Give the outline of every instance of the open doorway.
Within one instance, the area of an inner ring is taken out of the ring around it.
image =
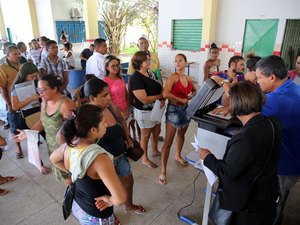
[[[296,55],[300,53],[300,37],[299,39],[300,33],[300,19],[289,19],[287,20],[286,21],[286,25],[284,35],[283,43],[281,49],[281,56],[285,61],[287,65],[289,70],[293,69],[295,66]]]

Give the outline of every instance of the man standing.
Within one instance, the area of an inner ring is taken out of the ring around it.
[[[1,94],[7,106],[8,112],[7,116],[8,118],[8,123],[5,128],[9,128],[9,124],[10,125],[16,124],[12,121],[15,117],[14,116],[14,112],[12,108],[11,99],[10,97],[11,93],[11,87],[15,79],[20,68],[20,52],[16,45],[11,45],[7,47],[6,54],[6,59],[4,63],[0,67],[0,88]]]
[[[160,62],[157,54],[155,53],[151,53],[149,50],[149,43],[148,38],[144,35],[143,35],[138,39],[138,43],[137,45],[139,49],[139,51],[143,51],[149,53],[150,55],[150,69],[153,74],[155,74],[157,79],[162,83],[162,78],[160,74]],[[128,72],[126,72],[130,75],[132,75],[134,71],[131,61],[129,63]]]
[[[47,55],[40,63],[39,66],[39,76],[42,77],[45,75],[54,75],[58,77],[62,82],[61,89],[60,91],[63,92],[65,91],[68,84],[68,66],[65,61],[58,57],[58,48],[57,43],[53,40],[49,40],[48,42],[47,40],[45,47],[46,47]]]
[[[102,79],[105,77],[105,60],[107,52],[107,47],[106,40],[99,38],[94,41],[94,52],[92,56],[87,60],[86,65],[86,74],[93,74],[99,78]]]
[[[86,63],[89,58],[93,55],[94,49],[94,44],[91,44],[89,48],[85,48],[81,53],[79,57],[80,57],[81,61],[81,66],[84,71],[86,68]]]
[[[289,79],[286,65],[283,59],[278,56],[273,55],[262,59],[256,64],[256,71],[257,81],[263,91],[266,92],[267,101],[263,109],[263,114],[266,116],[275,116],[280,120],[282,128],[282,145],[277,170],[281,194],[278,206],[276,219],[274,224],[281,224],[283,212],[287,198],[291,189],[300,177],[300,140],[299,136],[300,130],[300,87]]]

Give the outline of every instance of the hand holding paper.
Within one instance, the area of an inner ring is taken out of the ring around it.
[[[217,179],[217,176],[208,168],[204,165],[203,161],[208,154],[212,154],[211,153],[208,149],[204,148],[201,147],[195,135],[194,136],[194,142],[191,143],[195,149],[196,152],[199,152],[200,161],[201,161],[204,172],[208,181],[211,186],[214,184]]]

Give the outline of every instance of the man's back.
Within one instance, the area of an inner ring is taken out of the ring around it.
[[[291,79],[289,79],[286,81],[274,91],[270,93],[266,94],[267,101],[263,109],[263,114],[268,116],[272,115],[277,117],[280,120],[282,129],[282,146],[279,159],[278,170],[278,175],[289,175],[291,176],[300,174],[300,140],[299,136],[300,132],[300,88],[297,84],[293,83]]]

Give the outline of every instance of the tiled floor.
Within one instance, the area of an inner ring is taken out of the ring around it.
[[[141,162],[131,162],[133,172],[135,181],[134,190],[134,203],[143,205],[147,211],[144,215],[139,215],[132,213],[125,213],[122,207],[115,207],[116,214],[123,225],[182,225],[186,224],[177,218],[177,213],[179,209],[191,203],[195,192],[195,198],[194,204],[183,210],[183,214],[193,219],[199,224],[201,224],[204,199],[204,188],[206,184],[206,179],[202,173],[196,180],[194,192],[193,185],[194,181],[199,172],[193,166],[183,167],[177,164],[173,159],[175,150],[173,145],[168,165],[168,183],[164,186],[160,185],[158,181],[158,177],[160,173],[160,167],[156,169],[151,169],[141,164]],[[25,158],[20,160],[15,159],[15,150],[7,131],[3,131],[1,125],[0,130],[1,135],[6,136],[9,143],[0,162],[0,174],[4,176],[16,176],[17,180],[11,183],[1,185],[0,188],[10,189],[7,195],[0,197],[0,225],[32,225],[51,224],[56,225],[65,224],[67,225],[78,224],[75,218],[71,216],[65,222],[63,219],[61,206],[62,198],[65,188],[63,182],[57,182],[52,174],[43,175],[32,165],[28,163],[27,152],[28,151],[24,150]],[[300,224],[300,182],[296,187],[289,201],[286,213],[285,225],[296,225]],[[191,144],[193,135],[196,131],[196,123],[192,121],[186,135],[186,139],[183,151],[183,156],[193,150]],[[45,144],[44,142],[40,149],[41,149],[42,158],[46,165],[49,165],[48,157]],[[160,156],[151,158],[160,165]],[[164,122],[162,128],[162,135],[164,135]],[[162,142],[160,142],[158,147],[162,147]],[[26,148],[26,143],[23,143],[24,149]]]

